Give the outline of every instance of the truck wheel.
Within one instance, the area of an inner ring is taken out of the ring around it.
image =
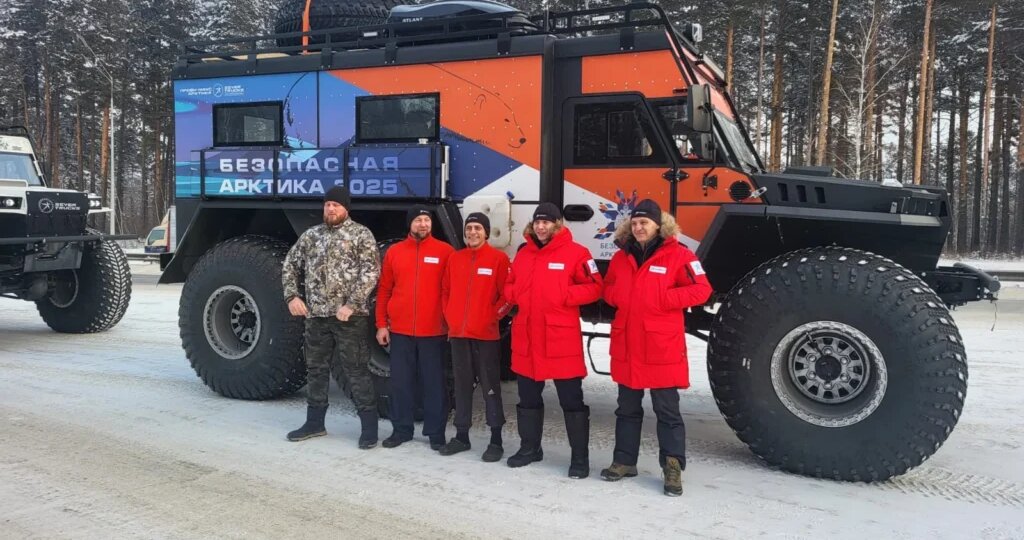
[[[58,333],[92,333],[106,331],[118,323],[126,312],[130,301],[132,285],[129,264],[126,256],[119,246],[110,241],[103,240],[84,246],[80,269],[55,272],[51,274],[51,286],[48,296],[37,301],[37,308],[45,323]]]
[[[183,348],[194,370],[207,386],[224,397],[261,400],[292,394],[306,383],[306,368],[302,353],[303,321],[291,316],[283,300],[282,265],[289,247],[286,243],[264,236],[246,235],[221,242],[203,255],[190,273],[184,285],[179,306],[179,327]]]
[[[785,254],[756,268],[735,286],[720,308],[712,327],[708,349],[708,369],[712,390],[721,413],[740,439],[769,464],[797,474],[851,481],[879,481],[904,473],[930,457],[950,435],[961,413],[966,393],[967,371],[965,348],[950,313],[933,291],[917,275],[881,256],[846,248],[813,248]]]
[[[388,16],[390,8],[398,4],[398,0],[313,0],[309,6],[309,26],[312,31],[327,29],[383,24]],[[277,15],[274,32],[279,33],[303,32],[303,19],[308,0],[288,0],[282,3]],[[330,34],[332,42],[348,41],[358,38],[355,32],[339,32]],[[277,43],[281,47],[302,45],[301,37],[278,38]],[[316,44],[325,43],[325,35],[310,36],[310,43]]]
[[[378,397],[378,412],[381,418],[389,418],[389,408],[388,381],[390,377],[390,360],[389,347],[382,347],[377,343],[375,318],[377,291],[375,287],[368,303],[368,308],[370,319],[368,339],[370,343],[369,349],[370,351],[369,368],[374,377],[374,382]],[[401,237],[382,241],[377,243],[379,257],[382,265],[387,250],[393,245],[403,240]]]

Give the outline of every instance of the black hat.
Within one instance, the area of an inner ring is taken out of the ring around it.
[[[334,186],[324,194],[324,202],[332,201],[341,205],[347,209],[350,207],[351,197],[349,190],[343,186]]]
[[[533,216],[533,221],[544,220],[554,222],[562,219],[562,213],[556,205],[550,202],[543,202],[535,210]]]
[[[406,217],[407,227],[411,227],[412,222],[419,216],[424,215],[430,217],[432,216],[430,208],[424,205],[417,204],[410,208],[407,212]]]
[[[467,225],[471,223],[478,223],[484,228],[486,237],[489,237],[490,231],[490,225],[489,218],[484,214],[479,212],[475,212],[468,215],[465,220],[465,224]]]
[[[630,217],[635,218],[645,217],[650,219],[653,221],[659,226],[661,225],[661,210],[657,203],[650,199],[644,199],[637,204]]]

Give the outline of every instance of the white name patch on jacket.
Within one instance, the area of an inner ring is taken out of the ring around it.
[[[493,270],[489,268],[478,268],[477,274],[480,275],[485,275],[489,276],[493,274]]]
[[[701,265],[700,261],[691,261],[690,265],[695,275],[704,275],[705,272]]]
[[[665,274],[667,273],[667,269],[666,267],[658,266],[651,266],[649,270],[653,273],[661,274]]]
[[[564,270],[564,263],[555,263],[553,262],[548,264],[548,269],[551,270]]]
[[[591,259],[587,261],[587,265],[589,270],[591,274],[597,274],[598,272],[598,268],[596,263],[594,259]]]
[[[439,264],[439,258],[435,257],[424,257],[424,262],[428,264]]]

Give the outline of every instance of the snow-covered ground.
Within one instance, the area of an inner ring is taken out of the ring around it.
[[[611,460],[616,388],[608,378],[591,376],[585,382],[586,399],[592,408],[592,477],[583,481],[565,478],[569,452],[554,390],[548,390],[544,461],[521,470],[479,461],[486,441],[478,398],[473,451],[445,458],[430,451],[423,437],[396,449],[356,450],[358,422],[348,403],[335,388],[327,421],[330,436],[299,443],[286,442],[283,435],[303,422],[305,403],[300,396],[269,402],[245,402],[221,398],[204,387],[185,360],[177,335],[177,303],[181,286],[155,286],[154,266],[133,263],[138,277],[126,319],[106,334],[79,336],[53,334],[40,321],[32,304],[0,299],[0,538],[325,538],[330,537],[685,538],[1024,538],[1024,358],[1024,286],[1007,283],[997,308],[978,302],[954,312],[969,350],[970,380],[966,409],[956,430],[933,458],[911,473],[889,482],[871,485],[815,480],[772,470],[754,458],[720,418],[700,364],[706,350],[700,341],[690,340],[694,385],[681,398],[688,431],[689,461],[682,499],[661,496],[653,417],[648,412],[639,477],[612,484],[597,479],[597,472]],[[507,383],[504,392],[506,414],[514,420],[515,387]],[[518,447],[513,421],[505,430],[507,453]],[[595,351],[599,366],[607,362],[604,351]]]

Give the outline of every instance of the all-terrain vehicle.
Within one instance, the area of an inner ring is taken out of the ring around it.
[[[113,240],[121,237],[107,236],[87,227],[87,216],[105,211],[98,197],[77,191],[47,188],[26,129],[22,127],[0,128],[0,296],[33,301],[46,324],[56,331],[67,333],[89,333],[105,331],[118,323],[127,309],[131,294],[131,279],[126,255]]]
[[[999,283],[971,267],[936,268],[952,219],[943,189],[835,178],[829,169],[791,169],[782,174],[766,172],[733,105],[721,71],[699,48],[700,27],[673,24],[659,6],[646,3],[531,16],[492,1],[448,1],[386,9],[384,3],[291,1],[302,8],[280,34],[191,44],[173,70],[176,137],[176,203],[181,231],[177,252],[163,260],[162,282],[185,282],[179,310],[182,342],[192,366],[207,385],[225,396],[263,400],[294,392],[304,384],[301,321],[289,316],[281,295],[281,261],[299,234],[321,220],[320,197],[329,186],[347,184],[353,195],[352,216],[372,229],[383,247],[407,234],[400,216],[413,201],[433,206],[436,236],[461,247],[462,216],[479,210],[491,216],[492,244],[513,256],[533,210],[542,200],[558,203],[576,240],[588,245],[603,272],[615,249],[612,231],[642,197],[654,199],[678,219],[682,241],[697,250],[716,292],[710,304],[687,314],[687,331],[709,342],[707,364],[713,393],[729,426],[764,461],[790,471],[835,479],[874,481],[903,473],[931,456],[949,436],[963,408],[967,385],[966,351],[947,307],[994,296]],[[608,322],[613,311],[596,303],[584,311],[587,321]],[[387,352],[375,348],[374,367],[386,375]],[[310,26],[314,19],[345,27],[333,28]]]

